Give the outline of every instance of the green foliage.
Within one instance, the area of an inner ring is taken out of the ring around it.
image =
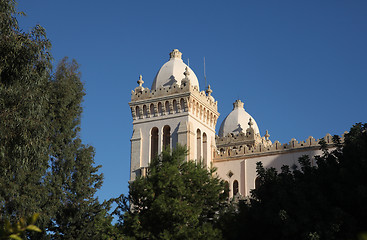
[[[178,145],[171,153],[167,150],[163,152],[160,156],[152,160],[146,177],[139,178],[130,184],[129,189],[130,190],[128,199],[122,196],[118,199],[120,210],[126,211],[125,213],[117,212],[120,217],[120,223],[124,234],[139,239],[221,239],[221,232],[213,225],[217,220],[219,210],[226,204],[226,194],[224,191],[224,182],[215,176],[215,169],[208,171],[204,166],[198,165],[191,161],[185,161],[186,149]]]
[[[20,221],[19,216],[29,216],[35,213],[41,213],[38,226],[43,229],[42,233],[27,233],[27,238],[38,239],[73,239],[103,239],[96,230],[96,226],[111,220],[107,213],[108,203],[100,204],[94,195],[97,189],[101,187],[103,176],[97,172],[100,166],[94,166],[94,147],[83,145],[79,135],[82,109],[81,104],[85,94],[78,67],[75,60],[70,61],[66,58],[61,61],[54,74],[52,70],[52,58],[50,52],[51,45],[42,26],[36,26],[28,34],[19,28],[16,17],[15,1],[9,0],[0,0],[0,136],[0,219],[8,219],[12,222]]]
[[[21,240],[25,236],[25,232],[27,231],[42,232],[35,224],[39,216],[39,214],[33,214],[26,222],[23,218],[19,218],[21,219],[15,223],[12,224],[9,220],[2,221],[0,224],[0,239],[8,239]]]
[[[302,168],[291,171],[288,166],[283,166],[279,174],[274,168],[264,169],[261,163],[258,163],[257,171],[261,183],[259,188],[252,191],[252,197],[249,202],[241,202],[236,211],[228,211],[227,214],[233,214],[230,218],[222,218],[222,228],[225,235],[229,239],[240,239],[244,236],[249,239],[356,239],[359,234],[366,231],[367,225],[367,135],[366,130],[367,124],[356,124],[345,137],[345,141],[342,146],[338,137],[333,137],[337,147],[329,152],[324,143],[320,142],[324,155],[315,157],[318,166],[312,166],[308,156],[304,156],[298,160]]]

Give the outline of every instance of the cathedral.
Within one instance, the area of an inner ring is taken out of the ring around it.
[[[169,60],[159,69],[150,89],[145,86],[141,74],[138,81],[138,85],[131,93],[131,100],[129,104],[133,119],[133,132],[131,140],[131,155],[130,180],[133,181],[136,177],[145,176],[150,161],[166,147],[174,147],[178,144],[188,147],[187,160],[199,161],[208,167],[216,167],[218,176],[229,184],[230,196],[248,196],[251,189],[257,188],[256,162],[262,162],[264,167],[273,167],[280,170],[281,166],[286,165],[293,167],[298,165],[298,158],[304,155],[314,156],[322,154],[317,140],[311,137],[299,142],[295,139],[283,144],[277,141],[272,142],[268,131],[262,136],[258,125],[254,118],[244,109],[244,103],[240,100],[236,100],[233,104],[233,110],[223,121],[220,125],[219,132],[216,134],[216,126],[219,115],[218,104],[213,95],[209,84],[206,90],[200,91],[198,78],[189,66],[182,61],[182,53],[175,48],[169,55]],[[327,144],[332,147],[332,136],[328,133],[324,138]],[[315,164],[313,158],[311,158],[312,164]]]

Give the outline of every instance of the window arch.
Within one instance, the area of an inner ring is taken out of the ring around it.
[[[148,117],[147,106],[145,105],[143,105],[143,117],[146,118]]]
[[[170,148],[170,136],[171,138],[170,129],[171,131],[170,126],[166,125],[165,125],[163,129],[163,147],[164,149],[169,148]]]
[[[159,116],[163,115],[162,103],[160,101],[158,104],[158,112],[159,114],[157,115],[161,115]]]
[[[203,156],[204,166],[207,166],[207,151],[208,153],[207,144],[207,136],[205,132],[203,134]]]
[[[140,110],[139,106],[136,106],[136,113],[137,119],[141,119],[139,118],[141,117]]]
[[[173,100],[173,112],[176,113],[178,112],[178,108],[177,101],[175,100]]]
[[[153,127],[151,131],[151,160],[158,155],[158,129],[157,127]]]
[[[180,99],[181,111],[184,112],[185,112],[185,106],[184,99],[182,98]]]
[[[167,100],[165,103],[165,110],[166,114],[170,114],[169,103]]]
[[[197,129],[197,161],[199,162],[201,159],[201,133],[200,129]]]
[[[261,185],[261,181],[259,177],[256,177],[255,182],[255,189],[258,189],[260,186]]]
[[[236,179],[233,183],[233,196],[237,195],[239,191],[239,185],[237,180]]]
[[[150,106],[150,112],[151,116],[155,116],[154,106],[153,102]]]
[[[229,188],[229,183],[230,182],[226,181],[224,183],[224,190],[226,194],[227,198],[229,198],[230,189]]]

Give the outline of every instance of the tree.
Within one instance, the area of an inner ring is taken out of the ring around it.
[[[118,202],[121,209],[127,211],[124,213],[119,212],[121,227],[124,233],[137,239],[221,239],[221,231],[214,226],[219,211],[227,202],[226,194],[224,190],[224,182],[214,175],[215,169],[208,170],[204,167],[191,161],[185,161],[186,151],[184,147],[178,146],[171,153],[167,150],[162,152],[160,156],[153,159],[151,163],[146,177],[141,177],[137,179],[129,185],[129,198],[121,197]],[[130,205],[126,204],[130,201]]]
[[[342,144],[337,136],[334,136],[335,149],[329,152],[324,141],[320,142],[324,155],[315,157],[318,166],[311,166],[309,156],[304,156],[298,160],[302,168],[291,171],[288,166],[283,166],[279,174],[274,168],[266,169],[258,162],[258,176],[261,183],[259,188],[252,191],[252,195],[249,202],[241,202],[236,211],[229,211],[232,217],[226,219],[222,224],[222,228],[228,239],[240,239],[242,235],[249,239],[354,239],[367,230],[367,172],[367,124],[359,124],[353,126]]]
[[[102,183],[103,175],[98,173],[99,166],[94,166],[94,147],[83,145],[79,137],[80,125],[80,118],[82,111],[81,103],[84,95],[85,95],[83,85],[80,80],[80,75],[76,61],[69,62],[65,57],[58,66],[51,83],[50,112],[53,133],[51,137],[50,153],[51,163],[51,170],[46,179],[52,184],[53,190],[58,193],[51,195],[59,200],[56,216],[52,218],[52,224],[49,229],[53,232],[53,239],[101,239],[95,230],[95,219],[100,218],[100,214],[106,215],[105,209],[109,206],[105,204],[101,205],[94,196],[96,191],[101,187]]]
[[[35,213],[40,213],[38,226],[43,229],[42,233],[31,233],[28,237],[38,239],[73,239],[102,239],[94,226],[99,225],[101,219],[108,216],[107,211],[108,203],[100,204],[94,194],[101,185],[103,176],[98,172],[99,166],[94,166],[94,147],[83,145],[79,135],[82,109],[81,104],[85,93],[76,61],[69,62],[66,58],[62,60],[53,74],[52,67],[52,58],[50,52],[51,45],[42,26],[36,26],[28,34],[19,28],[16,17],[15,0],[0,0],[0,220],[8,219],[12,222],[16,222],[22,217],[31,216]]]
[[[49,205],[47,198],[47,184],[41,181],[46,173],[49,159],[48,154],[51,124],[48,114],[49,105],[48,100],[49,79],[51,75],[51,57],[49,53],[50,44],[42,27],[37,26],[28,33],[22,32],[19,28],[15,16],[14,1],[0,0],[0,7],[0,125],[0,218],[9,218],[11,222],[16,222],[17,218],[23,216],[30,216],[34,213],[41,213],[41,221],[52,212],[51,208],[43,207]]]

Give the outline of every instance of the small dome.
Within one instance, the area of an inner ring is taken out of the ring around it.
[[[174,49],[170,54],[170,60],[163,65],[157,74],[154,80],[152,85],[151,90],[154,90],[160,87],[164,87],[171,86],[175,83],[181,86],[181,80],[185,77],[184,73],[187,67],[188,74],[189,73],[187,77],[190,79],[190,83],[191,85],[199,87],[198,79],[195,74],[183,61],[181,57],[182,53],[178,49]]]
[[[233,111],[225,118],[220,127],[219,132],[219,136],[221,137],[225,136],[229,133],[237,134],[241,132],[246,132],[246,130],[249,126],[249,125],[250,117],[253,124],[252,127],[254,130],[254,134],[259,134],[259,129],[256,122],[251,116],[251,115],[246,112],[244,108],[244,103],[239,100],[236,100],[233,104]]]

